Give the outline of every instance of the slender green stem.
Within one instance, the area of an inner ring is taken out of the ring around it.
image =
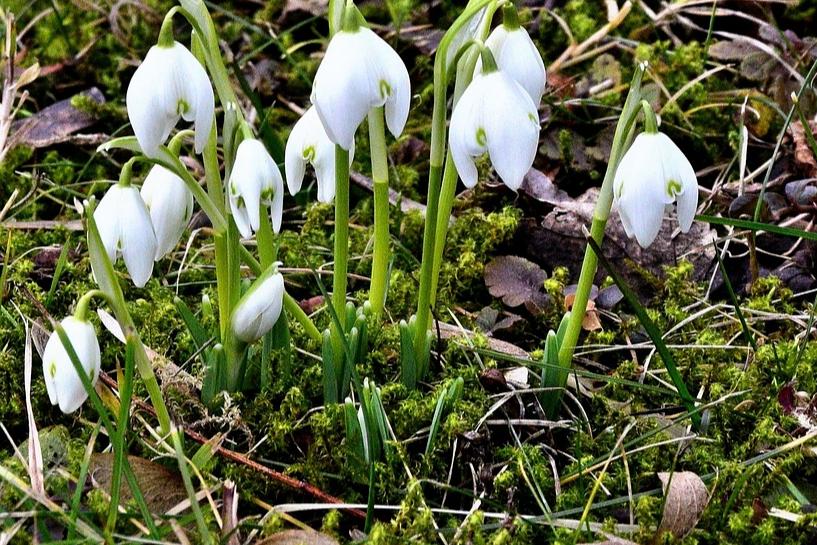
[[[99,297],[108,302],[108,298],[103,291],[96,289],[87,292],[81,297],[77,303],[74,313],[74,317],[82,321],[87,321],[88,310],[91,300],[95,297]]]
[[[345,319],[346,315],[345,308],[347,284],[349,229],[349,152],[336,144],[335,150],[336,185],[335,206],[335,219],[334,262],[332,303],[341,325],[345,328]]]
[[[649,134],[655,134],[658,132],[656,116],[649,102],[642,99],[640,102],[644,117],[644,124],[645,132]]]
[[[369,482],[366,517],[364,525],[364,533],[369,533],[373,521],[376,484],[376,465],[374,461],[371,461],[369,465]]]
[[[611,150],[610,158],[594,212],[591,228],[591,237],[600,247],[603,239],[605,227],[612,206],[613,196],[613,181],[617,168],[626,148],[630,133],[641,106],[641,82],[646,66],[641,65],[636,68],[631,85],[630,90],[617,125]],[[573,354],[580,332],[594,278],[596,273],[598,258],[589,244],[585,252],[580,276],[564,338],[559,350],[559,365],[569,369]]]
[[[369,130],[370,150],[374,188],[374,253],[371,276],[369,299],[374,316],[379,317],[385,304],[390,254],[388,181],[389,178],[385,137],[384,114],[384,107],[372,109],[368,116]]]
[[[419,358],[425,349],[425,334],[429,325],[431,309],[431,295],[433,263],[433,258],[435,250],[435,228],[437,221],[439,198],[443,168],[442,165],[436,166],[432,164],[429,179],[429,189],[426,213],[420,276],[420,282],[415,327],[414,350],[415,356]]]

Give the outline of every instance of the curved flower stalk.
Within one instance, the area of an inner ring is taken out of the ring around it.
[[[277,264],[270,268],[269,272],[257,280],[238,302],[233,312],[231,322],[233,331],[237,338],[247,343],[255,342],[271,330],[279,318],[282,308],[284,293],[284,283],[283,276],[277,271]]]
[[[100,237],[110,260],[114,263],[120,254],[123,258],[127,269],[136,287],[144,287],[152,273],[154,260],[157,250],[157,242],[150,214],[137,188],[130,186],[128,182],[120,182],[110,188],[100,201],[94,212],[94,218],[98,228]],[[123,177],[129,179],[129,175]]]
[[[401,58],[387,43],[370,29],[361,26],[355,19],[348,28],[352,16],[346,16],[343,30],[338,31],[331,40],[314,79],[311,99],[330,140],[346,150],[350,150],[358,127],[373,108],[385,106],[386,123],[390,132],[397,138],[402,132],[407,120],[411,94],[409,74]]]
[[[193,210],[193,197],[182,179],[172,172],[159,165],[155,165],[145,179],[141,189],[140,194],[149,212],[156,238],[157,245],[154,260],[158,261],[175,248],[191,218]]]
[[[653,242],[660,230],[666,208],[676,203],[680,228],[684,232],[688,232],[693,221],[698,201],[698,187],[696,174],[688,159],[668,136],[659,132],[645,132],[638,135],[632,145],[623,157],[617,169],[613,184],[613,193],[625,231],[630,238],[634,236],[640,245],[645,248]]]
[[[503,9],[503,23],[494,29],[485,42],[485,45],[493,54],[499,69],[509,75],[524,88],[537,107],[544,93],[546,82],[546,72],[544,62],[538,50],[525,29],[520,26],[517,18],[516,9],[511,5],[506,5]],[[482,72],[481,59],[477,62],[476,73]]]
[[[311,164],[314,168],[318,186],[318,201],[328,203],[333,200],[335,193],[335,145],[328,137],[315,107],[311,106],[298,121],[293,128],[287,141],[285,153],[285,167],[286,181],[290,194],[294,196],[301,188],[307,163]],[[349,161],[350,166],[354,156],[354,140],[350,146]]]
[[[237,227],[243,237],[249,237],[260,228],[260,206],[270,207],[270,213],[273,229],[276,233],[280,231],[283,208],[283,180],[277,165],[267,151],[262,142],[253,138],[247,138],[239,144],[233,168],[229,178],[228,191],[230,206]]]
[[[42,358],[44,378],[48,395],[52,405],[59,405],[61,411],[66,414],[76,411],[87,398],[88,394],[58,334],[53,331],[46,344]],[[99,345],[94,327],[88,320],[74,316],[69,316],[60,322],[80,362],[91,380],[92,385],[96,383],[99,374],[101,358]]]
[[[171,131],[181,118],[195,123],[195,151],[201,153],[209,136],[214,118],[214,94],[205,69],[187,48],[175,41],[165,45],[160,36],[160,43],[149,50],[144,60],[133,75],[127,90],[126,101],[128,116],[143,153],[149,157],[157,157],[159,146],[166,141]]]
[[[493,166],[504,183],[514,191],[518,190],[535,157],[540,129],[537,108],[525,90],[504,71],[495,70],[476,75],[456,105],[452,114],[450,128],[450,146],[455,166],[466,187],[476,186],[478,174],[473,158],[488,152]]]

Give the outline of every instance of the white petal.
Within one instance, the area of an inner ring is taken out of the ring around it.
[[[410,106],[411,92],[410,78],[406,67],[400,56],[388,43],[369,30],[372,51],[377,59],[377,75],[378,92],[382,94],[387,84],[390,94],[385,99],[385,120],[390,132],[396,138],[401,135],[407,120]],[[381,83],[381,79],[385,84]]]
[[[142,186],[140,195],[148,208],[156,237],[157,247],[155,258],[156,262],[169,253],[177,244],[192,215],[193,203],[193,197],[181,178],[163,167],[156,165],[151,169]]]
[[[194,55],[182,45],[176,43],[176,53],[179,64],[185,68],[178,73],[184,73],[185,79],[182,83],[183,95],[189,105],[189,110],[182,116],[189,121],[195,121],[195,139],[194,144],[197,154],[202,152],[212,129],[214,116],[214,93],[205,69]]]
[[[539,104],[545,88],[546,74],[543,59],[527,32],[521,27],[510,31],[503,25],[499,25],[491,34],[486,41],[486,45],[494,55],[499,69],[506,73],[523,87],[535,105]]]
[[[178,93],[173,81],[175,55],[172,48],[153,46],[134,74],[127,90],[126,101],[129,119],[144,154],[152,158],[157,155],[159,145],[163,144],[180,117],[177,111]]]
[[[481,155],[487,151],[487,139],[486,128],[483,121],[486,84],[486,77],[478,75],[466,89],[454,108],[452,114],[449,133],[450,147],[455,165],[459,175],[466,187],[474,187],[477,183],[478,173],[473,158]]]
[[[275,169],[272,171],[273,177],[273,188],[274,193],[271,205],[270,214],[273,230],[276,234],[280,232],[282,222],[283,206],[283,198],[284,194],[283,181],[277,166],[273,161],[272,165]]]
[[[122,200],[121,195],[121,187],[117,184],[110,187],[99,203],[94,211],[94,219],[104,247],[108,256],[112,263],[116,261],[117,255],[121,240],[120,223],[121,204]]]
[[[477,31],[481,26],[487,12],[487,8],[482,8],[467,21],[459,30],[451,41],[446,56],[446,70],[450,72],[454,68],[453,63],[460,48],[469,40],[476,37]]]
[[[137,189],[131,186],[122,189],[122,199],[120,212],[121,232],[121,250],[124,262],[133,281],[137,287],[143,287],[149,279],[152,273],[157,244],[155,235],[149,213]]]
[[[59,404],[61,410],[67,414],[73,412],[80,407],[88,395],[58,335],[54,333],[50,336],[43,354],[44,373],[46,378],[46,384],[52,404]],[[99,375],[100,363],[100,350],[93,326],[88,322],[84,322],[72,317],[67,317],[61,323],[80,362],[94,385]]]
[[[493,89],[485,106],[486,112],[484,116],[488,143],[488,148],[493,166],[504,183],[513,191],[518,191],[525,176],[532,166],[538,148],[539,124],[537,109],[530,97],[521,86],[503,72],[499,71],[486,77],[492,79]]]
[[[361,34],[366,28],[354,33],[342,31],[337,33],[330,42],[323,60],[318,69],[313,83],[312,100],[328,136],[332,142],[348,150],[351,146],[357,128],[364,119],[372,106],[372,91],[367,72],[365,51],[361,51]]]
[[[258,339],[268,332],[277,321],[281,313],[284,289],[283,276],[279,273],[275,273],[265,278],[260,278],[242,298],[236,306],[231,320],[233,330],[237,337],[245,342],[251,343]]]
[[[663,203],[646,199],[633,192],[625,192],[618,202],[620,214],[625,225],[629,225],[631,233],[635,236],[639,244],[644,248],[648,247],[655,239],[661,227],[664,212]]]
[[[304,156],[306,151],[311,147],[313,155],[317,153],[317,143],[321,134],[327,139],[324,131],[314,106],[311,106],[296,123],[291,132],[287,141],[285,152],[285,170],[287,186],[291,195],[295,195],[301,188],[305,172],[306,160]]]

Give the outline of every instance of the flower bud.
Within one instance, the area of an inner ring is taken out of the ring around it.
[[[170,171],[159,165],[155,165],[150,171],[141,188],[140,195],[148,210],[155,234],[157,243],[155,261],[159,260],[175,248],[191,218],[193,210],[193,197],[182,179]]]
[[[88,394],[58,334],[54,331],[48,339],[42,357],[44,378],[48,395],[52,405],[58,405],[64,414],[69,414],[78,409],[87,398]],[[70,316],[60,322],[79,360],[94,385],[97,381],[100,368],[100,350],[95,330],[90,322]]]
[[[276,323],[280,315],[283,303],[284,289],[283,276],[273,267],[256,281],[238,302],[233,312],[231,320],[232,330],[236,337],[247,343],[252,343],[264,336]]]

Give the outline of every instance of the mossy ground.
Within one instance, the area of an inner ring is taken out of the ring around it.
[[[679,543],[669,535],[654,538],[664,508],[657,472],[692,471],[703,477],[712,496],[695,530],[680,542],[687,544],[804,544],[816,542],[817,467],[812,443],[786,448],[817,426],[809,408],[800,419],[778,397],[790,390],[801,407],[809,407],[817,388],[817,342],[803,332],[812,299],[792,293],[777,277],[762,278],[741,301],[759,349],[750,349],[729,300],[707,299],[707,283],[693,281],[693,267],[683,260],[652,281],[648,312],[662,331],[671,331],[672,352],[687,384],[708,403],[705,431],[686,439],[688,421],[682,419],[660,358],[629,346],[649,339],[625,303],[614,308],[614,319],[603,319],[604,330],[587,336],[586,370],[597,374],[579,379],[584,393],[566,401],[558,426],[542,418],[536,392],[496,390],[485,382],[486,370],[515,368],[521,364],[488,351],[486,336],[435,341],[430,378],[413,392],[399,384],[399,321],[415,311],[424,219],[418,211],[403,213],[392,207],[394,258],[384,324],[372,324],[370,352],[356,371],[381,386],[384,405],[397,440],[376,469],[375,503],[394,506],[397,511],[381,512],[368,538],[372,543],[435,543],[438,531],[460,543],[573,543],[594,540],[594,534],[549,526],[547,518],[579,520],[598,477],[603,485],[588,516],[612,531],[633,519],[638,527],[632,537],[636,542]],[[253,458],[350,502],[366,503],[368,474],[346,449],[343,408],[322,404],[320,347],[293,323],[293,345],[301,349],[289,371],[277,365],[271,385],[234,396],[222,411],[208,415],[187,382],[166,380],[163,390],[176,420],[208,434],[227,433],[229,449],[252,452]],[[32,110],[96,84],[108,99],[95,130],[112,134],[128,131],[123,96],[136,62],[154,41],[161,18],[172,2],[121,3],[112,23],[105,10],[81,9],[78,3],[60,3],[24,38],[29,47],[22,63],[57,64],[94,42],[82,58],[31,85]],[[684,90],[662,113],[663,121],[700,168],[733,160],[737,130],[735,107],[708,108],[713,96],[723,97],[747,82],[728,70],[686,86],[710,66],[704,34],[690,34],[679,44],[655,27],[644,11],[636,10],[616,32],[634,46],[627,52],[578,64],[562,75],[576,81],[597,76],[627,82],[637,61],[648,60],[657,88],[656,105]],[[0,329],[0,421],[18,444],[27,437],[22,367],[25,338],[20,315],[33,319],[62,318],[93,284],[83,232],[57,227],[33,230],[2,228],[0,242],[5,267]],[[297,116],[274,99],[279,95],[301,105],[307,101],[326,24],[308,15],[280,22],[284,2],[272,2],[255,12],[238,3],[220,4],[216,19],[222,39],[230,46],[265,108],[257,117],[267,121],[282,141]],[[477,330],[476,315],[484,306],[502,307],[484,288],[483,267],[494,256],[509,253],[521,219],[543,214],[543,208],[501,188],[479,186],[458,199],[440,277],[437,316]],[[91,148],[64,144],[43,151],[18,146],[0,167],[0,201],[6,202],[16,188],[26,198],[10,210],[17,221],[76,219],[73,200],[102,194],[106,180],[115,180],[124,157],[100,155]],[[200,233],[182,263],[183,250],[158,263],[152,281],[138,290],[123,276],[129,307],[146,344],[196,378],[203,372],[194,344],[172,300],[177,295],[199,309],[203,293],[216,300],[210,241]],[[625,93],[618,88],[566,107],[562,87],[545,97],[544,141],[536,166],[555,173],[557,183],[574,196],[599,182],[605,154],[578,149],[575,138],[599,150]],[[69,503],[74,487],[67,475],[78,475],[98,416],[89,405],[69,418],[49,406],[36,355],[32,399],[39,428],[49,430],[47,462],[58,460],[65,471],[48,475],[47,491],[57,503]],[[412,158],[405,150],[430,137],[431,62],[408,41],[395,44],[408,63],[417,96],[405,135],[390,145],[392,184],[406,198],[424,202],[428,150]],[[289,201],[278,255],[286,267],[307,271],[322,269],[332,258],[332,206],[314,203],[314,189]],[[604,23],[602,0],[573,0],[553,11],[521,10],[546,60],[556,59],[570,42],[555,18],[563,19],[578,42],[589,37]],[[266,513],[253,499],[273,504],[313,500],[217,455],[206,469],[214,479],[235,481],[242,497],[241,516],[256,517]],[[350,273],[368,275],[373,204],[367,190],[352,189]],[[546,330],[558,326],[561,303],[501,335],[531,353],[530,384],[537,387]],[[438,397],[457,376],[465,379],[464,395],[444,419],[432,451],[422,454]],[[360,522],[341,512],[315,512],[300,518],[311,526],[346,541]],[[366,17],[386,24],[391,16],[405,22],[421,3],[408,1],[365,6]],[[287,275],[288,289],[300,301],[320,294],[310,272]],[[123,346],[103,332],[103,368],[112,374],[124,362]],[[106,496],[92,491],[84,502],[85,518],[104,525]],[[153,457],[144,427],[134,415],[130,454]],[[34,507],[7,483],[1,483],[0,504],[8,511]],[[768,117],[752,129],[757,139],[778,133],[781,120],[764,96]],[[455,1],[429,7],[421,21],[450,22],[458,11]],[[555,263],[546,287],[556,300],[573,278]],[[814,4],[778,14],[787,25],[813,21]],[[362,129],[353,170],[368,173],[368,140]],[[30,20],[48,4],[11,2],[21,22]],[[55,248],[68,247],[67,262],[54,284]],[[263,520],[264,534],[289,525],[289,519],[276,515]],[[6,445],[3,464],[22,477],[26,471]],[[351,281],[352,299],[365,301],[366,282]],[[774,508],[799,515],[799,523],[768,515]],[[329,314],[319,311],[314,317],[320,330],[329,325]],[[601,475],[597,464],[624,451]],[[488,161],[479,163],[482,180],[491,176]],[[272,41],[264,29],[271,25],[278,32]],[[28,542],[32,536],[18,533],[15,542]],[[478,497],[481,508],[468,514]],[[431,511],[441,506],[457,513]],[[125,520],[119,530],[134,530]],[[134,395],[146,397],[139,384]]]

